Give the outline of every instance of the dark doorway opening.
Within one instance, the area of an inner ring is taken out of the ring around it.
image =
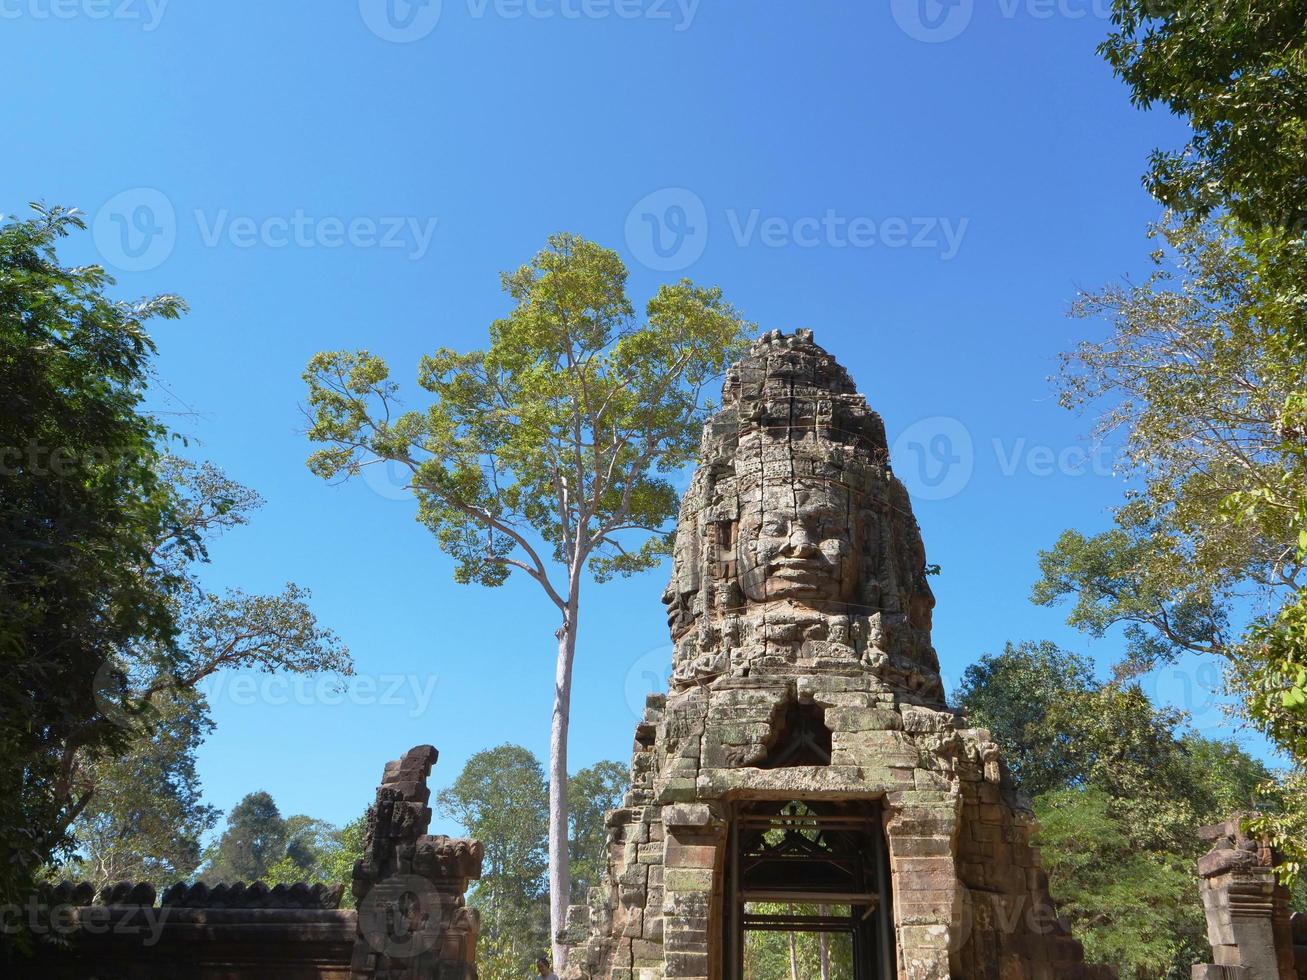
[[[737,803],[731,825],[727,873],[725,929],[725,980],[787,980],[795,975],[818,980],[893,980],[895,965],[889,868],[878,802],[790,800]]]
[[[825,724],[823,708],[813,703],[802,703],[795,701],[786,705],[777,727],[777,738],[759,767],[767,769],[804,766],[830,766],[832,754],[832,733]]]

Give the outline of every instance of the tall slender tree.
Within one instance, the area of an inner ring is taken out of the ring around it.
[[[549,765],[550,812],[549,857],[551,932],[558,937],[570,898],[567,748],[572,680],[584,580],[648,570],[666,553],[679,498],[666,475],[689,462],[697,445],[706,388],[740,350],[751,328],[715,288],[699,287],[686,280],[659,288],[640,320],[626,294],[627,270],[616,253],[571,234],[557,234],[530,263],[501,278],[514,307],[490,327],[490,347],[463,355],[444,348],[421,360],[418,384],[434,397],[425,411],[398,411],[398,390],[383,359],[366,351],[319,353],[308,365],[310,439],[325,445],[310,457],[310,469],[327,480],[357,475],[365,465],[398,464],[418,504],[418,518],[456,561],[455,581],[498,587],[515,570],[536,581],[558,614]],[[553,939],[555,964],[563,965],[567,951]]]

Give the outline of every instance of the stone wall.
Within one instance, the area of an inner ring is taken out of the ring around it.
[[[64,884],[38,892],[24,912],[37,929],[35,956],[11,966],[20,975],[65,980],[425,980],[476,980],[475,950],[480,920],[462,899],[469,882],[480,876],[483,850],[480,842],[427,835],[430,818],[428,778],[438,753],[432,746],[418,746],[386,766],[369,815],[363,857],[355,866],[352,888],[358,909],[339,909],[344,885],[204,884],[178,884],[167,889],[158,905],[151,885],[123,883],[97,892],[90,884]]]
[[[152,886],[120,884],[95,895],[91,884],[42,889],[27,910],[40,929],[36,960],[14,965],[19,974],[66,980],[178,980],[240,980],[275,976],[287,980],[347,980],[357,929],[355,910],[338,909],[342,889],[255,885],[173,886],[157,905]]]

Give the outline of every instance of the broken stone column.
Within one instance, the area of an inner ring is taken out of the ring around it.
[[[1270,847],[1245,833],[1241,825],[1250,814],[1237,814],[1226,822],[1199,829],[1199,838],[1213,842],[1213,848],[1199,860],[1200,891],[1204,906],[1214,963],[1193,966],[1193,980],[1298,980],[1294,960],[1294,939],[1290,922],[1288,889],[1279,883],[1275,874],[1276,856]]]
[[[374,805],[369,810],[363,857],[354,866],[352,890],[358,904],[358,931],[351,968],[353,980],[476,980],[475,951],[480,917],[463,905],[467,883],[480,877],[484,848],[479,841],[427,835],[431,816],[427,779],[439,753],[428,744],[411,749],[398,760],[387,763]]]

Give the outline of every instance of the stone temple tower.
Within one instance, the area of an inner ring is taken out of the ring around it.
[[[969,727],[946,706],[931,637],[932,598],[922,542],[907,493],[892,473],[883,422],[858,393],[848,373],[804,330],[764,335],[726,377],[721,409],[705,426],[699,464],[680,512],[671,582],[664,596],[675,650],[670,692],[650,697],[636,736],[630,790],[610,817],[610,867],[605,881],[569,912],[567,980],[660,980],[665,977],[764,980],[750,950],[769,932],[820,933],[832,950],[831,980],[952,977],[1003,980],[1070,979],[1105,975],[1083,963],[1081,947],[1058,922],[1031,836],[1031,817],[1007,776],[988,733]]]

